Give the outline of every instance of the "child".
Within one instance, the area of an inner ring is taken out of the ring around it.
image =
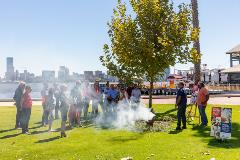
[[[51,88],[50,90],[49,88],[48,95],[46,97],[46,112],[48,112],[47,116],[48,115],[47,119],[48,117],[49,127],[49,132],[53,132],[55,130],[52,130],[52,125],[54,117],[54,113],[53,115],[55,104],[54,91],[55,90]]]
[[[60,104],[61,102],[60,108],[62,121],[61,124],[61,138],[64,137],[66,137],[66,133],[65,132],[66,128],[66,124],[68,112],[69,106],[69,99],[67,97],[66,92],[67,90],[67,86],[66,85],[62,85],[60,89],[61,90],[60,93]]]
[[[21,100],[21,111],[22,109],[21,115],[22,113],[21,117],[21,121],[22,133],[25,134],[30,134],[29,131],[28,127],[31,113],[32,103],[32,99],[30,95],[30,94],[32,90],[30,86],[26,86],[25,88],[25,92]]]

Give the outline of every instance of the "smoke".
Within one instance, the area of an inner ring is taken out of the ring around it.
[[[102,128],[106,128],[125,129],[130,130],[135,129],[135,123],[138,121],[142,121],[140,120],[147,121],[152,120],[155,115],[151,112],[149,108],[147,108],[144,104],[138,103],[140,104],[136,103],[130,102],[132,103],[123,102],[119,102],[115,107],[117,108],[115,112],[113,112],[103,113],[96,118],[96,125]]]

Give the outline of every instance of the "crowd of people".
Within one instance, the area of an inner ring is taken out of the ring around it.
[[[96,118],[99,114],[99,107],[101,107],[101,113],[107,115],[117,112],[119,104],[128,104],[131,100],[131,102],[136,104],[140,103],[141,91],[137,85],[127,87],[123,85],[117,85],[106,83],[106,88],[100,88],[98,80],[92,86],[87,82],[80,83],[82,82],[77,81],[74,86],[74,87],[69,90],[68,86],[64,84],[60,85],[54,83],[51,87],[46,83],[43,85],[43,89],[41,90],[42,104],[42,121],[41,119],[42,126],[48,126],[49,132],[56,131],[52,128],[53,120],[61,118],[61,137],[66,137],[66,132],[65,134],[67,119],[70,127],[81,127],[82,119],[92,119]],[[32,99],[30,95],[31,91],[32,91],[31,87],[27,85],[23,82],[21,82],[16,90],[14,95],[14,99],[16,104],[17,111],[16,118],[16,128],[22,129],[22,134],[30,134],[29,131],[28,126],[31,114],[32,103]],[[61,116],[58,116],[60,112]]]
[[[42,126],[48,126],[49,132],[56,131],[52,128],[53,120],[61,118],[61,137],[66,137],[66,132],[65,134],[67,119],[70,127],[81,127],[82,119],[95,119],[99,114],[99,107],[101,107],[101,114],[110,113],[116,113],[120,104],[125,104],[129,107],[129,103],[140,104],[141,92],[137,85],[126,87],[122,85],[110,85],[108,81],[105,88],[100,88],[98,80],[92,86],[87,82],[80,83],[78,80],[70,91],[68,86],[63,84],[61,85],[55,84],[51,87],[46,83],[44,84],[41,92],[42,102],[42,121],[41,119]],[[32,90],[31,87],[23,82],[21,82],[16,90],[13,98],[15,102],[17,110],[16,117],[16,123],[15,127],[21,129],[23,134],[30,134],[29,131],[28,126],[31,114],[32,100],[30,94]],[[197,83],[192,86],[192,92],[191,105],[197,105],[199,110],[201,121],[201,126],[207,126],[208,122],[205,110],[209,99],[209,94],[203,83]],[[176,130],[186,129],[186,120],[187,98],[184,88],[185,84],[181,81],[178,85],[178,90],[176,99],[177,117],[178,120]],[[60,112],[61,116],[58,116]]]

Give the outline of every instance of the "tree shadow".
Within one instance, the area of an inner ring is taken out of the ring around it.
[[[39,144],[44,143],[51,142],[59,139],[60,137],[61,136],[57,136],[55,137],[50,138],[46,139],[43,139],[36,142],[34,143],[41,143]]]
[[[22,134],[23,133],[15,133],[17,134],[8,135],[1,137],[0,138],[0,139],[4,139],[13,138],[18,136]]]
[[[9,132],[17,129],[13,128],[12,129],[2,130],[0,130],[0,135],[2,133]]]
[[[218,140],[213,137],[210,137],[210,132],[211,128],[209,127],[201,128],[203,127],[198,126],[194,126],[192,130],[194,130],[198,132],[193,136],[202,137],[203,141],[207,143],[208,145],[209,146],[217,148],[223,148],[227,149],[232,148],[240,148],[240,124],[236,123],[232,123],[232,135],[231,139],[225,140],[224,141]]]

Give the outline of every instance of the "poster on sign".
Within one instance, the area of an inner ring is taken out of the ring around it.
[[[232,126],[232,109],[230,108],[222,108],[221,115],[221,129],[220,138],[223,139],[229,139],[231,138]]]
[[[211,136],[215,137],[219,139],[220,138],[221,128],[221,113],[222,109],[219,107],[213,107],[212,110],[211,125],[211,129],[210,136]]]
[[[211,129],[210,136],[212,136],[216,138],[216,139],[220,139],[224,140],[225,139],[229,139],[231,138],[232,126],[232,110],[233,109],[229,108],[214,107],[212,108],[211,125]]]

